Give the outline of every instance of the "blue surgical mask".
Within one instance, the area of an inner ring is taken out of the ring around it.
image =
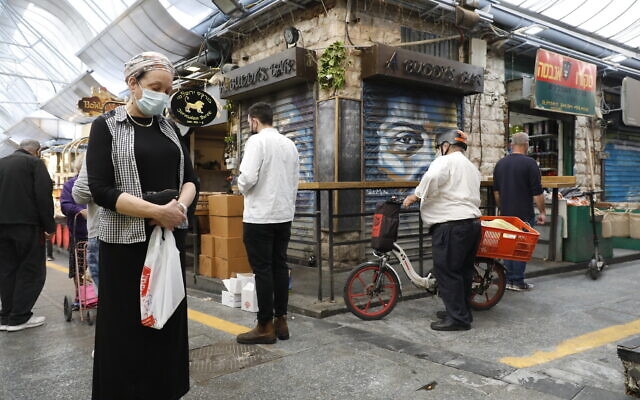
[[[142,90],[142,96],[140,99],[136,99],[136,103],[139,110],[144,114],[148,116],[161,115],[169,100],[169,95],[164,93],[151,90],[143,88],[138,84]]]

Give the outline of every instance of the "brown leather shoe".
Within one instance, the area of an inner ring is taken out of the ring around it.
[[[269,320],[262,323],[258,322],[255,328],[248,332],[238,335],[236,339],[238,343],[243,344],[272,344],[276,342],[276,336],[273,321]]]
[[[275,317],[274,320],[274,325],[276,334],[278,339],[282,340],[286,340],[290,338],[287,322],[287,317],[288,316],[284,315],[283,316]]]

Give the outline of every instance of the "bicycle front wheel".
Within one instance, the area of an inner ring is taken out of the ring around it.
[[[374,320],[382,318],[391,312],[397,303],[400,293],[400,285],[394,272],[388,268],[381,268],[376,262],[368,262],[358,266],[350,273],[345,284],[343,292],[343,297],[348,310],[361,319],[366,320]]]
[[[490,309],[498,303],[504,294],[506,286],[506,276],[503,265],[494,259],[488,258],[476,258],[474,264],[475,270],[472,285],[472,292],[469,300],[471,308],[478,311]]]

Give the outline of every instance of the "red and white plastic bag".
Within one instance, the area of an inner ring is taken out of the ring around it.
[[[165,230],[157,225],[152,232],[141,276],[140,289],[140,298],[141,320],[142,325],[157,329],[161,329],[174,312],[185,296],[185,292],[179,254],[173,234],[170,230]]]

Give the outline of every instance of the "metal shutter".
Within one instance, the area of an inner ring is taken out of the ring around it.
[[[272,106],[274,114],[274,126],[281,133],[292,139],[295,143],[300,156],[300,180],[306,182],[311,182],[315,180],[314,171],[314,151],[315,101],[312,90],[306,85],[298,85],[266,96],[244,101],[241,116],[242,148],[248,136],[247,111],[252,104],[258,102],[266,102]],[[309,218],[295,218],[292,225],[292,237],[306,241],[313,242],[314,228],[313,220]],[[314,192],[298,192],[296,204],[296,213],[313,213],[315,209],[315,201]],[[300,243],[291,242],[289,248],[289,257],[293,260],[305,261],[316,251],[312,246]]]
[[[433,135],[440,130],[464,126],[462,119],[463,111],[462,96],[440,92],[430,89],[375,82],[365,82],[363,90],[364,112],[364,181],[414,180],[419,181],[435,156]],[[371,212],[375,210],[375,205],[393,195],[405,197],[413,192],[413,188],[406,190],[368,190],[365,196],[364,205],[366,211]],[[402,214],[399,235],[418,234],[419,222],[417,214]],[[412,238],[399,242],[411,257],[418,254],[418,239]],[[367,235],[370,230],[371,219],[367,218]]]
[[[607,134],[608,139],[604,151],[609,155],[604,161],[604,178],[605,200],[612,202],[640,202],[640,137],[629,135],[624,139],[609,139],[611,137],[617,137],[617,135]]]

